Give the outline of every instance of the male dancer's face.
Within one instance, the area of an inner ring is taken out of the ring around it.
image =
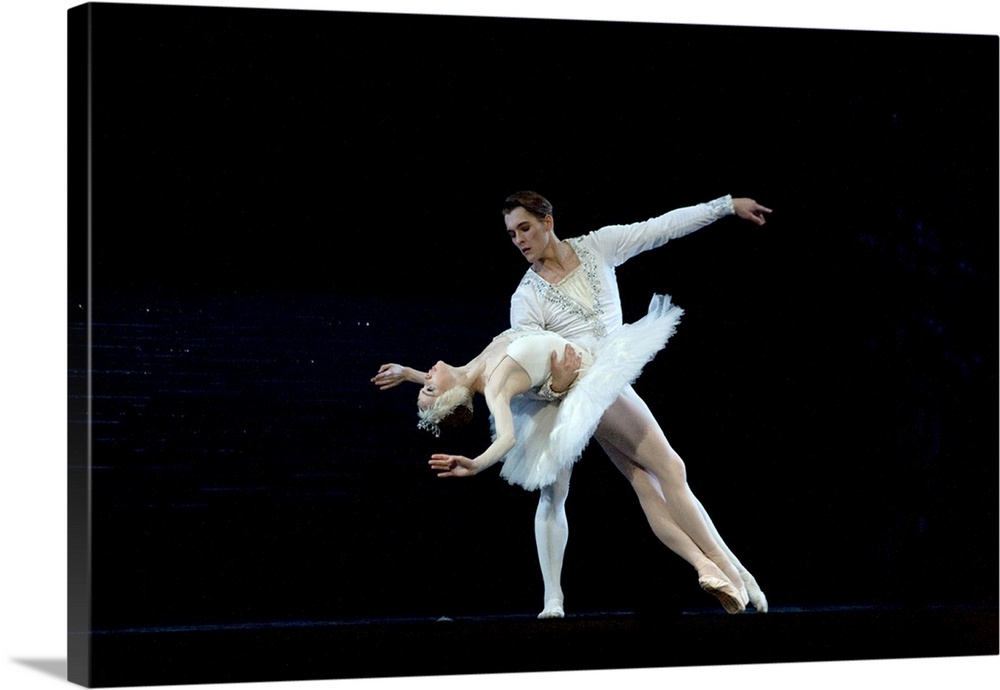
[[[534,263],[542,256],[552,237],[551,232],[553,225],[552,216],[546,216],[544,220],[538,218],[523,208],[519,207],[505,215],[505,223],[511,240],[529,263]]]

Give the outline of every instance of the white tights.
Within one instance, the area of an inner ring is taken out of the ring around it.
[[[649,409],[630,386],[606,411],[594,437],[632,486],[654,534],[667,546],[695,568],[701,580],[721,581],[732,586],[734,597],[744,605],[749,601],[760,611],[767,611],[766,599],[754,580],[725,544],[704,508],[688,487],[684,463],[670,445]],[[565,502],[568,495],[570,472],[567,468],[554,484],[542,490],[535,520],[536,541],[545,590],[545,606],[539,618],[563,617],[563,595],[561,587],[561,569],[568,536]]]
[[[544,590],[544,607],[538,618],[560,618],[564,617],[563,602],[563,592],[561,586],[561,572],[569,531],[565,508],[570,482],[571,468],[565,468],[558,476],[555,483],[542,488],[540,498],[535,517],[535,527],[536,545],[543,578]]]

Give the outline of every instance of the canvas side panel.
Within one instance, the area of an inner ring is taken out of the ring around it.
[[[89,687],[91,679],[91,487],[90,266],[91,72],[91,45],[92,5],[72,7],[67,13],[68,143],[67,217],[68,296],[68,632],[68,681]]]

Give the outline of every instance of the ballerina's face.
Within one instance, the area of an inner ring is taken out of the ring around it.
[[[455,376],[450,366],[439,360],[424,376],[425,384],[418,394],[418,408],[422,410],[431,406],[439,396],[451,389],[455,384]]]
[[[548,246],[552,236],[553,218],[547,214],[544,219],[540,219],[522,207],[517,207],[505,215],[505,223],[511,240],[529,263],[533,263],[541,257]]]

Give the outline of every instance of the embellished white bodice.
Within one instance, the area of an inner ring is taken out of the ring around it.
[[[511,325],[519,329],[540,329],[557,333],[574,342],[604,338],[622,325],[623,318],[615,268],[633,256],[690,233],[734,212],[731,197],[727,195],[709,202],[675,210],[640,223],[607,226],[581,237],[567,239],[579,258],[581,264],[559,283],[550,283],[529,268],[511,299]]]

